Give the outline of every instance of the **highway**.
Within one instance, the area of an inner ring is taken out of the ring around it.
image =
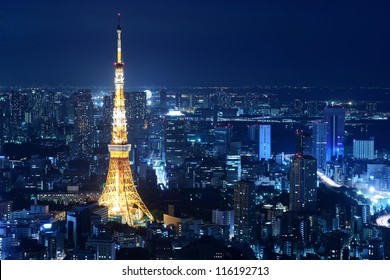
[[[322,172],[317,170],[317,174],[321,181],[328,185],[328,186],[337,188],[341,187],[341,185],[337,183],[327,176]],[[390,228],[390,214],[386,214],[388,215],[383,215],[377,218],[376,220],[376,224],[381,227],[383,227]],[[390,200],[390,192],[386,191],[375,191],[375,194],[380,196],[389,198]],[[294,154],[286,154],[285,157],[285,161],[289,161],[293,155]]]
[[[384,215],[377,218],[376,221],[377,225],[383,227],[390,228],[390,214],[386,214],[388,215]]]
[[[317,174],[318,176],[321,180],[323,182],[329,186],[333,187],[337,187],[337,188],[341,187],[341,185],[337,183],[324,174],[323,172],[317,171]]]

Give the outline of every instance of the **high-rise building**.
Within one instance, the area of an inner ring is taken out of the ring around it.
[[[235,184],[234,187],[234,236],[238,241],[253,244],[255,237],[255,229],[256,225],[255,212],[255,186],[253,182],[247,181],[240,181]]]
[[[160,92],[160,108],[165,109],[167,109],[167,93],[166,89],[161,89]]]
[[[89,207],[78,207],[72,211],[68,211],[66,219],[67,238],[69,242],[71,248],[79,249],[80,248],[84,248],[86,238],[91,234],[91,215]]]
[[[229,148],[230,140],[230,135],[231,133],[230,128],[219,127],[214,129],[214,153],[216,157],[220,158],[224,158],[226,155]]]
[[[346,110],[341,107],[326,107],[324,110],[324,120],[327,124],[327,161],[333,160],[331,159],[336,157],[336,159],[340,156],[344,157],[344,149],[345,127],[345,118]]]
[[[170,111],[165,117],[165,157],[167,165],[167,168],[169,168],[182,165],[184,163],[185,147],[186,140],[185,125],[185,116],[178,111]]]
[[[75,141],[78,145],[78,156],[81,158],[87,158],[92,155],[94,125],[93,118],[93,105],[91,92],[88,90],[83,90],[78,93],[75,99],[74,112],[74,117]]]
[[[234,211],[232,210],[223,210],[215,209],[217,210],[212,210],[212,223],[214,223],[218,225],[228,226],[229,228],[229,234],[230,236],[234,236]]]
[[[257,137],[256,133],[258,128],[258,126],[256,125],[249,125],[248,128],[248,133],[249,141],[254,142],[256,141]]]
[[[237,181],[241,181],[241,172],[242,174],[241,165],[241,142],[230,142],[228,152],[226,156],[226,176],[227,186],[229,187],[233,187],[233,186]]]
[[[374,143],[374,138],[372,137],[368,140],[360,140],[354,139],[353,142],[353,157],[356,159],[366,159],[371,160],[375,158]]]
[[[23,126],[22,125],[25,119],[25,114],[28,108],[28,97],[26,93],[17,92],[17,93],[14,92],[10,94],[10,137],[12,142],[19,143],[23,142],[26,140],[23,134],[24,134],[22,130]]]
[[[113,96],[111,95],[105,95],[103,99],[103,119],[104,123],[109,124],[111,124],[112,120],[112,114],[114,106],[113,105]]]
[[[271,125],[259,125],[259,160],[269,160],[271,156]]]
[[[31,92],[29,99],[31,99],[29,101],[31,108],[30,108],[32,117],[32,121],[33,123],[37,123],[42,120],[42,119],[44,115],[44,99],[43,101],[44,96],[44,92],[42,92],[42,90],[37,89],[33,89]]]
[[[108,147],[110,154],[110,160],[106,183],[105,187],[99,200],[99,204],[108,207],[108,213],[111,218],[120,218],[125,223],[132,226],[134,223],[143,219],[145,214],[151,220],[155,220],[139,195],[132,178],[132,173],[130,167],[129,153],[132,146],[128,144],[127,137],[127,126],[124,89],[124,65],[122,61],[121,48],[121,27],[118,23],[117,32],[118,37],[117,42],[117,63],[115,63],[115,89],[113,114],[112,135],[111,143]]]
[[[290,203],[290,210],[297,212],[312,212],[316,211],[317,195],[317,163],[315,158],[309,155],[305,155],[298,153],[292,157],[290,161],[290,172],[289,176],[290,184],[290,193],[289,197]]]
[[[322,121],[317,121],[313,123],[313,132],[312,136],[313,144],[312,146],[313,150],[312,154],[317,160],[317,168],[324,170],[326,169],[327,157],[327,137],[327,123],[326,123]]]
[[[146,111],[146,92],[125,92],[125,101],[126,115],[127,121],[128,139],[129,143],[133,145],[138,141],[136,140],[145,137],[145,131],[143,128],[145,127]]]
[[[232,187],[236,182],[241,180],[241,155],[239,154],[233,154],[228,153],[226,157],[226,176],[227,186]]]
[[[296,132],[296,153],[303,153],[309,155],[313,154],[312,153],[313,148],[312,147],[312,135],[309,133],[299,129],[297,129]]]

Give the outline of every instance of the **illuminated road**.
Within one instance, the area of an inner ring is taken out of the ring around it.
[[[317,170],[317,175],[320,179],[322,182],[331,187],[335,187],[338,188],[342,186],[331,179],[322,172]],[[370,200],[375,202],[376,199],[376,203],[379,198],[388,198],[389,200],[388,205],[390,205],[390,192],[388,191],[383,191],[375,190],[371,195],[371,196]],[[390,228],[390,214],[389,214],[378,217],[376,220],[377,225],[383,227]],[[286,154],[285,157],[285,161],[290,161],[290,160],[293,155],[294,154]]]
[[[338,188],[342,186],[331,179],[323,173],[319,171],[317,171],[317,174],[318,176],[321,180],[323,182],[329,186],[334,187],[338,187]]]
[[[388,215],[384,215],[377,218],[376,221],[377,225],[383,227],[390,228],[390,214],[386,214]]]

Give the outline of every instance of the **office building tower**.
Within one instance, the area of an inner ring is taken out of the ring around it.
[[[230,142],[228,152],[226,156],[226,176],[227,186],[229,187],[233,187],[233,186],[236,182],[241,180],[241,176],[242,172],[241,167],[241,142]]]
[[[227,154],[226,159],[226,177],[227,185],[228,187],[232,187],[236,182],[241,180],[241,155],[239,154],[235,154],[231,153],[233,154]]]
[[[317,121],[313,123],[313,134],[312,139],[313,143],[312,148],[313,148],[312,155],[316,158],[317,162],[317,168],[324,170],[326,169],[327,157],[327,123],[326,123],[322,121]]]
[[[93,121],[93,105],[91,92],[87,90],[83,90],[78,93],[75,99],[74,110],[74,119],[75,141],[78,145],[78,157],[83,158],[87,158],[92,155],[93,141],[94,122]]]
[[[233,237],[234,235],[234,210],[223,210],[215,209],[217,210],[212,210],[212,223],[214,223],[218,225],[228,226],[229,228],[229,236]]]
[[[257,139],[257,133],[256,133],[258,129],[258,126],[256,125],[249,125],[248,128],[248,133],[249,141],[251,142],[255,142]]]
[[[167,109],[167,93],[166,89],[161,89],[160,92],[160,108],[165,109]]]
[[[137,140],[141,138],[145,138],[145,131],[144,126],[145,128],[146,110],[146,92],[125,92],[125,103],[127,123],[128,139],[129,143],[133,145],[137,144]]]
[[[313,148],[312,147],[312,135],[309,133],[299,129],[297,129],[296,132],[296,153],[302,153],[307,155],[311,155],[312,153]]]
[[[269,160],[271,156],[271,125],[259,125],[259,160]]]
[[[340,107],[326,107],[324,110],[324,120],[327,124],[327,162],[333,159],[337,159],[340,156],[344,157],[344,149],[345,127],[345,114],[346,112],[344,108]]]
[[[106,124],[111,124],[112,122],[112,114],[114,106],[113,103],[113,95],[107,95],[103,97],[103,122]]]
[[[133,226],[135,222],[144,220],[144,214],[151,220],[155,220],[142,200],[134,184],[130,167],[129,153],[132,146],[128,144],[127,137],[127,126],[124,91],[124,63],[122,62],[121,47],[121,27],[118,23],[117,32],[118,37],[117,42],[117,63],[115,63],[115,90],[113,114],[112,133],[112,138],[111,143],[108,147],[110,154],[110,160],[105,187],[99,200],[99,205],[108,207],[108,213],[111,218],[120,218],[123,223]]]
[[[372,137],[368,140],[360,140],[354,139],[353,142],[353,157],[356,159],[362,159],[371,160],[375,158],[374,143],[374,138]]]
[[[42,90],[37,89],[33,89],[30,94],[29,101],[31,114],[32,118],[32,122],[36,124],[42,120],[44,116],[44,92],[42,92]]]
[[[216,157],[220,158],[224,158],[226,155],[229,148],[230,143],[230,139],[231,129],[229,128],[219,127],[214,129],[214,153]]]
[[[69,247],[78,249],[84,248],[86,239],[91,233],[91,215],[89,207],[82,207],[80,206],[72,211],[67,212],[66,220],[67,238],[69,242]]]
[[[316,172],[317,168],[317,163],[315,158],[309,155],[305,155],[297,153],[290,160],[290,172],[289,176],[290,186],[290,193],[289,198],[290,210],[303,213],[308,212],[312,212],[316,211],[317,195],[317,176]]]
[[[167,168],[171,168],[182,165],[184,163],[185,147],[186,138],[185,125],[185,116],[178,111],[170,111],[165,117],[165,157],[167,165]]]
[[[25,118],[25,114],[28,109],[28,97],[26,93],[16,92],[10,94],[10,117],[9,121],[10,137],[10,141],[16,143],[21,143],[26,141],[25,133],[23,132],[23,128],[22,124],[24,123]]]
[[[246,242],[253,245],[255,238],[255,229],[256,225],[255,212],[255,186],[253,182],[247,181],[239,181],[234,186],[234,237],[240,242]]]

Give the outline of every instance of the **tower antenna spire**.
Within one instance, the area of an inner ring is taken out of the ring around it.
[[[117,63],[121,64],[122,63],[121,48],[121,31],[120,18],[120,14],[118,11],[118,20],[117,33],[118,37],[117,42]]]

